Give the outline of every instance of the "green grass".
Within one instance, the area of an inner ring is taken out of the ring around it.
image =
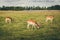
[[[42,10],[38,11],[0,11],[0,40],[60,40],[60,14],[59,10]],[[31,18],[35,20],[40,24],[41,24],[41,25],[40,29],[35,29],[37,30],[33,29],[35,30],[30,29],[30,30],[27,29],[27,25],[26,21],[30,19],[31,19]],[[54,16],[54,20],[52,24],[50,22],[46,23],[45,20],[46,15],[53,15]],[[8,16],[11,17],[13,19],[12,23],[8,24],[9,23],[5,23],[4,19],[6,19],[4,18]]]

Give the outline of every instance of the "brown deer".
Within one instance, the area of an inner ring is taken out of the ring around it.
[[[32,28],[37,28],[35,27],[39,28],[40,25],[35,21],[31,19],[27,21],[27,29],[31,28],[30,27],[31,24],[32,26]]]
[[[51,21],[52,24],[54,17],[55,16],[50,15],[48,16],[46,16],[46,22]]]
[[[12,22],[12,18],[10,17],[6,17],[5,20],[6,23],[11,23]]]

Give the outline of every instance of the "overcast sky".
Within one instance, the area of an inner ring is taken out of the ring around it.
[[[45,7],[55,5],[60,5],[60,0],[0,0],[0,6],[4,6],[2,5],[9,6],[42,6],[40,7],[44,6],[43,7],[47,6]]]

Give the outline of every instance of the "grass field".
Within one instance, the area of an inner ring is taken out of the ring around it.
[[[0,11],[0,40],[60,40],[60,10],[40,10],[38,11]],[[25,22],[29,19],[31,19],[31,18],[35,20],[39,23],[41,24],[41,25],[40,29],[36,29],[32,30],[33,29],[28,30],[27,27],[27,23]],[[54,16],[54,20],[52,24],[49,22],[46,23],[45,20],[46,15],[53,15]],[[8,16],[11,17],[13,19],[12,23],[8,24],[9,23],[5,23],[4,19],[6,19],[4,18]]]

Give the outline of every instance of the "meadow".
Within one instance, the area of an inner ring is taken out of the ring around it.
[[[31,11],[25,10],[27,11],[0,11],[0,40],[60,40],[60,10],[38,10],[36,11],[37,10],[33,11],[29,10]],[[41,25],[40,28],[41,29],[30,29],[32,28],[28,29],[27,30],[27,25],[26,21],[28,20],[31,19],[35,20]],[[46,19],[46,15],[53,15],[54,16],[54,20],[52,24],[51,25],[50,21],[46,23],[45,21]],[[5,23],[5,17],[11,17],[13,19],[12,22],[13,23]]]

